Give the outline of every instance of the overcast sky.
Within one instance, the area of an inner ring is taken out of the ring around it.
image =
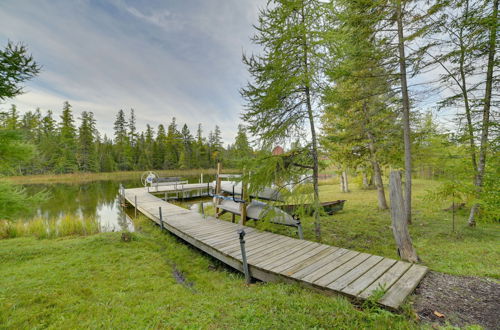
[[[199,122],[203,124],[207,136],[217,123],[221,128],[225,142],[233,142],[242,106],[239,90],[245,83],[248,76],[241,60],[242,52],[253,50],[249,38],[253,32],[252,24],[256,22],[258,9],[265,4],[266,0],[133,0],[0,0],[0,47],[4,47],[8,40],[25,43],[37,62],[43,66],[41,74],[26,85],[25,94],[0,105],[0,109],[6,109],[14,102],[22,112],[39,107],[43,110],[52,109],[58,116],[65,100],[72,103],[76,118],[82,110],[94,111],[100,131],[111,134],[114,118],[119,109],[135,108],[139,130],[143,130],[147,122],[156,127],[159,123],[168,124],[175,115],[179,123],[187,123],[193,132]]]

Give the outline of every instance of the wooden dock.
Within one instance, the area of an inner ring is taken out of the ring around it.
[[[172,194],[176,194],[175,198],[186,198],[201,197],[208,196],[208,190],[212,187],[211,183],[180,183],[178,184],[162,184],[156,185],[149,187],[144,188],[146,192],[153,193],[164,193],[166,197]],[[198,192],[198,194],[193,195],[192,192]],[[186,193],[188,194],[186,197]]]
[[[427,267],[364,253],[262,231],[245,226],[246,255],[251,276],[262,281],[273,282],[282,281],[301,284],[328,294],[338,293],[357,300],[367,299],[376,289],[382,288],[387,291],[378,303],[391,309],[397,309],[412,292],[427,272]],[[239,238],[237,231],[242,226],[227,221],[219,220],[211,216],[204,217],[199,213],[182,208],[164,201],[148,192],[146,188],[124,189],[124,196],[127,202],[153,221],[160,225],[160,206],[164,228],[185,241],[239,271],[243,271]]]

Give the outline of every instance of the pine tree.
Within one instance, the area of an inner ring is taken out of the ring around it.
[[[81,124],[79,128],[78,139],[78,156],[79,170],[86,172],[94,172],[98,171],[98,162],[96,146],[95,141],[96,131],[95,124],[95,120],[92,112],[83,111],[80,118]]]
[[[248,140],[246,129],[242,124],[238,124],[238,131],[235,140],[234,146],[232,152],[234,156],[234,164],[241,168],[244,166],[248,159],[252,157],[253,151]]]
[[[305,123],[309,124],[307,134],[312,140],[303,150],[310,154],[310,162],[300,164],[302,168],[312,170],[315,212],[315,233],[318,240],[321,236],[319,213],[319,188],[318,183],[319,161],[315,119],[318,104],[320,100],[322,79],[321,62],[323,47],[321,36],[324,29],[321,25],[324,17],[323,5],[317,0],[304,0],[294,1],[269,1],[267,7],[260,11],[257,33],[251,40],[263,49],[263,55],[244,56],[243,59],[253,79],[241,92],[247,103],[243,118],[248,125],[251,133],[262,140],[265,144],[275,144],[304,135]],[[293,155],[307,161],[300,153],[292,152],[289,156]],[[299,164],[295,160],[289,164]]]
[[[66,101],[63,106],[63,109],[59,126],[59,134],[60,156],[57,163],[56,171],[60,173],[71,173],[77,171],[78,167],[76,155],[76,128],[75,128],[71,105]]]
[[[166,152],[167,148],[166,147],[166,134],[164,126],[161,124],[158,126],[156,139],[155,141],[153,151],[153,165],[154,169],[164,169]]]
[[[381,210],[387,208],[381,169],[382,160],[389,150],[381,150],[389,138],[400,138],[396,135],[397,111],[390,105],[393,91],[390,81],[392,74],[383,65],[388,49],[387,41],[376,37],[377,27],[381,21],[383,9],[378,2],[361,0],[346,1],[337,0],[335,4],[338,11],[335,16],[336,28],[329,32],[329,39],[332,39],[330,52],[329,67],[326,71],[326,75],[333,82],[325,91],[324,100],[327,106],[325,110],[324,119],[325,144],[330,149],[332,159],[343,160],[344,166],[340,166],[341,172],[345,172],[345,166],[351,167],[364,166],[368,160],[371,165],[374,179],[378,192],[378,205]]]
[[[179,167],[182,168],[191,168],[192,166],[193,150],[193,138],[188,127],[185,123],[181,131],[182,143],[182,149],[179,158]]]
[[[173,169],[178,167],[179,163],[179,159],[182,146],[181,143],[182,136],[177,127],[176,119],[177,118],[173,117],[171,122],[168,127],[166,139],[166,150],[164,167],[169,169]]]
[[[43,173],[51,172],[56,169],[58,158],[59,160],[60,146],[58,143],[58,139],[56,126],[56,122],[53,118],[52,111],[48,110],[45,116],[41,119],[40,126],[40,141],[37,146],[40,153],[40,164],[41,166],[40,171]]]
[[[128,125],[125,116],[124,111],[120,109],[117,114],[116,119],[114,123],[114,134],[115,138],[114,140],[115,158],[117,166],[119,170],[131,170],[131,152],[129,136],[127,131]]]
[[[31,79],[39,73],[40,67],[28,53],[26,46],[22,44],[15,44],[9,41],[6,48],[0,51],[0,101],[4,101],[9,98],[12,98],[23,93],[22,87],[22,83]]]

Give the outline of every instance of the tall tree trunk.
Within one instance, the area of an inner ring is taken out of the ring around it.
[[[411,224],[411,209],[412,187],[412,170],[411,147],[410,130],[411,132],[410,123],[410,106],[408,88],[407,84],[406,63],[403,28],[403,11],[401,3],[402,0],[396,0],[396,15],[398,35],[399,64],[400,70],[400,76],[402,97],[403,113],[403,126],[404,148],[405,170],[405,197],[404,195],[405,216],[408,223]]]
[[[365,117],[364,123],[365,123],[364,127],[368,140],[368,146],[370,154],[370,160],[374,173],[374,179],[377,190],[378,200],[378,205],[379,209],[384,210],[388,208],[382,179],[382,175],[379,162],[377,158],[375,142],[375,138],[370,129],[369,124],[370,120],[368,112],[366,101],[363,105],[363,110]]]
[[[496,48],[496,37],[498,17],[498,10],[499,0],[494,0],[493,4],[493,8],[489,41],[488,58],[486,80],[484,104],[482,114],[482,120],[481,137],[479,153],[479,159],[475,183],[477,195],[481,193],[482,189],[485,169],[488,144],[488,138],[490,122],[491,96],[492,98],[493,78],[494,64]],[[469,226],[476,226],[475,216],[480,206],[477,203],[472,206],[468,222]]]
[[[470,148],[470,153],[472,166],[474,173],[474,178],[476,177],[477,173],[476,147],[474,139],[474,131],[472,119],[472,112],[470,106],[468,93],[466,81],[465,64],[466,45],[465,45],[463,37],[463,28],[461,28],[459,32],[460,54],[459,63],[460,79],[461,83],[459,84],[464,102],[464,106],[466,115],[467,139],[469,140]],[[465,8],[464,19],[467,20],[469,12],[469,1],[465,1]]]
[[[303,34],[303,41],[304,57],[303,55],[305,81],[304,82],[307,111],[312,141],[312,148],[311,152],[313,160],[313,178],[314,200],[314,204],[315,208],[314,212],[315,226],[315,235],[317,240],[321,241],[321,230],[319,208],[320,207],[318,178],[319,174],[319,165],[317,141],[314,119],[314,114],[312,109],[312,105],[310,88],[309,57],[309,51],[307,41],[307,36]],[[302,18],[302,23],[305,24],[305,18],[304,7],[301,8]]]
[[[369,182],[367,173],[366,168],[363,168],[362,173],[362,183],[363,189],[369,189]]]
[[[342,192],[343,192],[347,193],[351,191],[349,189],[348,180],[347,171],[343,170],[341,174],[342,186]]]
[[[392,229],[398,249],[398,253],[402,259],[414,263],[418,262],[418,258],[415,248],[414,250],[408,228],[408,224],[405,218],[404,201],[401,185],[401,175],[399,171],[394,171],[390,173],[389,188],[391,207]]]

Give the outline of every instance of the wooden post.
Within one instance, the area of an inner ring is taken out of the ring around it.
[[[216,187],[216,192],[215,190],[216,195],[220,195],[221,193],[221,179],[220,177],[222,166],[220,162],[218,162],[217,165]],[[218,198],[214,198],[215,212],[215,217],[218,218],[219,209],[218,207],[219,203],[219,199]]]
[[[159,208],[159,217],[161,230],[163,231],[164,227],[163,221],[162,210],[161,205]]]
[[[247,198],[248,200],[247,191],[247,185],[245,181],[243,179],[241,183],[242,185],[241,199],[245,202],[240,203],[240,209],[241,219],[240,223],[243,225],[246,225],[247,215]],[[243,172],[243,176],[244,178],[244,174]]]
[[[393,232],[401,259],[415,263],[419,261],[416,251],[413,246],[412,243],[408,228],[408,224],[406,217],[402,188],[401,173],[398,171],[392,171],[390,174],[389,186],[390,190],[391,214]]]
[[[137,217],[137,197],[135,194],[134,199],[134,219],[138,218]]]

